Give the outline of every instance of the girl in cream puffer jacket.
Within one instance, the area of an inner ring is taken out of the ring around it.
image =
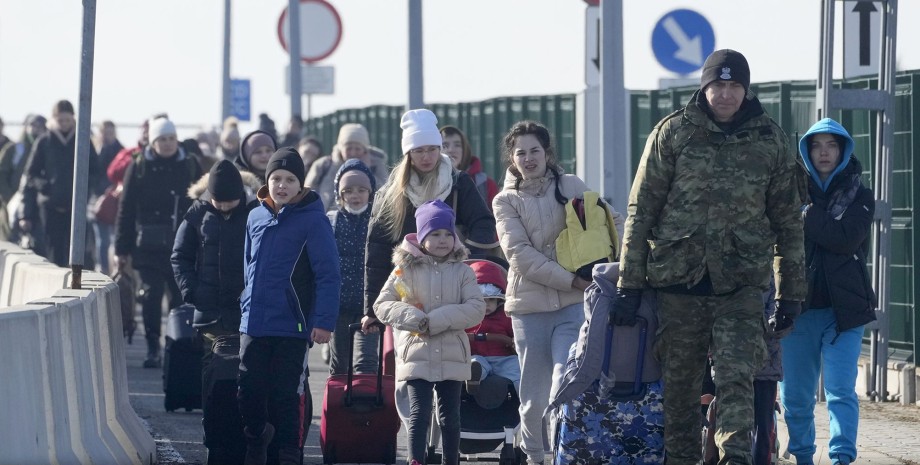
[[[405,382],[407,390],[397,391],[397,398],[404,392],[410,406],[407,424],[410,463],[424,463],[432,408],[433,392],[437,392],[439,423],[442,434],[443,464],[449,465],[459,464],[460,419],[459,411],[462,382],[470,378],[471,351],[465,328],[478,324],[485,314],[485,304],[474,273],[463,261],[469,253],[455,236],[455,218],[453,210],[440,200],[422,203],[415,213],[418,234],[409,234],[393,254],[394,271],[390,275],[374,305],[375,315],[381,322],[395,329],[396,379]]]

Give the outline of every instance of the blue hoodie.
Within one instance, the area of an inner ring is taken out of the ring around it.
[[[813,125],[799,141],[799,151],[809,174],[822,191],[826,192],[835,176],[843,170],[848,164],[854,149],[854,141],[844,127],[834,120],[830,118],[824,118]],[[822,133],[831,134],[842,137],[845,141],[840,157],[840,162],[834,171],[830,174],[826,180],[822,182],[810,159],[810,154],[809,145],[811,136]]]

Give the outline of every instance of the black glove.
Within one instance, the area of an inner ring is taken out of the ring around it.
[[[615,325],[620,326],[634,326],[636,323],[636,315],[641,303],[642,290],[638,289],[618,288],[611,309],[611,318]]]
[[[776,301],[776,311],[768,321],[768,333],[772,338],[781,339],[793,331],[795,318],[801,313],[801,303],[796,301],[782,300]]]

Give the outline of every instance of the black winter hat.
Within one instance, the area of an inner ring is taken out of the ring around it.
[[[701,77],[701,84],[699,88],[704,89],[711,83],[718,80],[729,81],[734,81],[742,84],[746,93],[750,85],[750,69],[746,58],[739,52],[729,49],[721,49],[713,52],[706,60],[703,66]]]
[[[274,152],[270,159],[266,168],[266,182],[270,177],[272,172],[278,169],[283,169],[289,171],[297,177],[302,187],[305,181],[305,168],[302,159],[297,151],[291,147],[284,147]]]
[[[222,160],[212,166],[209,172],[208,187],[208,191],[215,200],[220,201],[231,201],[241,199],[244,192],[244,188],[241,175],[233,163],[228,160]]]

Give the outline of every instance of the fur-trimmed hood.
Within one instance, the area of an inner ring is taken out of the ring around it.
[[[194,200],[202,200],[208,202],[211,200],[211,195],[208,189],[209,173],[205,173],[201,178],[189,187],[187,193],[189,197]],[[246,195],[246,203],[256,200],[256,194],[262,185],[262,183],[256,175],[246,171],[240,171]]]
[[[424,253],[415,233],[407,234],[402,243],[394,249],[392,260],[395,267],[411,267],[420,264],[431,264],[435,263],[435,258]],[[455,235],[454,250],[447,256],[447,262],[461,262],[469,257],[469,251]]]

